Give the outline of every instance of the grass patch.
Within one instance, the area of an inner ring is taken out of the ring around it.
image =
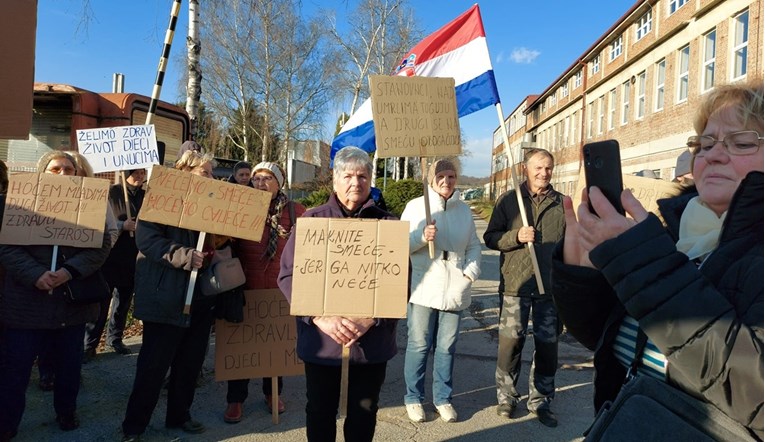
[[[481,201],[477,200],[475,201],[471,201],[470,205],[473,211],[484,220],[488,222],[492,214],[494,207],[493,203],[486,201]]]

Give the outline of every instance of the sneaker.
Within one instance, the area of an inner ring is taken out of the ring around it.
[[[558,423],[557,419],[552,411],[546,408],[543,408],[531,411],[532,414],[535,414],[540,423],[548,427],[553,428],[557,427]]]
[[[190,419],[182,424],[180,425],[167,425],[166,423],[166,428],[175,429],[180,429],[186,433],[195,434],[199,434],[205,432],[206,430],[205,426],[201,423]]]
[[[516,404],[501,403],[497,406],[496,411],[497,415],[510,419],[512,418],[512,415],[516,408]]]
[[[229,423],[239,423],[242,419],[242,402],[236,402],[234,403],[229,403],[224,413],[224,422]]]
[[[451,423],[457,421],[457,413],[452,404],[449,403],[445,404],[436,406],[437,411],[444,422]]]
[[[265,401],[269,411],[269,413],[273,414],[272,404],[273,396],[271,395],[265,395],[264,398]],[[281,397],[278,400],[278,413],[280,414],[285,412],[286,410],[286,406]]]
[[[412,422],[416,422],[418,423],[425,422],[426,418],[425,411],[422,404],[417,403],[415,404],[406,404],[406,409],[408,417]]]

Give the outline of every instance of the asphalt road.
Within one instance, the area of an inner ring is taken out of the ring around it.
[[[557,391],[552,407],[559,420],[558,428],[546,428],[526,412],[523,401],[511,420],[497,416],[494,376],[497,342],[498,304],[498,253],[484,248],[481,278],[474,285],[473,302],[463,320],[455,365],[453,403],[459,415],[458,423],[446,424],[439,419],[431,403],[426,403],[428,421],[418,424],[408,421],[403,403],[404,386],[403,365],[406,337],[406,322],[400,320],[398,334],[399,354],[389,362],[385,384],[382,391],[375,440],[380,441],[492,441],[496,440],[531,441],[577,441],[593,419],[592,392],[592,354],[563,333],[559,347],[560,368],[556,377]],[[122,356],[109,352],[100,354],[82,369],[83,379],[78,401],[78,412],[82,427],[69,433],[60,431],[55,421],[52,393],[39,391],[37,373],[35,368],[27,393],[27,406],[16,441],[118,441],[122,437],[120,428],[135,371],[135,363],[141,340],[136,337],[125,341],[134,351],[134,355]],[[150,425],[143,437],[144,441],[270,441],[305,441],[305,382],[303,377],[285,377],[283,398],[288,408],[275,425],[264,403],[259,379],[250,383],[250,396],[244,406],[245,418],[238,424],[225,424],[221,418],[226,405],[226,383],[214,381],[213,364],[214,340],[212,340],[202,382],[196,394],[191,416],[206,425],[208,431],[199,435],[188,435],[178,430],[164,429],[165,395],[161,397]],[[521,391],[527,392],[527,378],[534,342],[529,340],[524,351]],[[487,225],[477,218],[479,238]],[[338,419],[338,438],[342,438],[342,420]],[[428,401],[430,397],[430,375],[426,380]]]

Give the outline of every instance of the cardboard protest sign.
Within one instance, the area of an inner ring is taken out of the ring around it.
[[[111,171],[127,170],[143,168],[149,168],[154,164],[160,164],[154,125],[136,125],[132,126],[121,126],[109,128],[100,128],[77,130],[76,135],[79,153],[87,159],[95,173]]]
[[[297,356],[296,350],[297,330],[295,319],[289,312],[289,304],[279,289],[245,291],[246,303],[244,307],[244,321],[240,323],[232,323],[222,320],[216,320],[215,373],[216,381],[270,377],[300,375],[304,373],[303,363]]]
[[[679,184],[658,179],[648,178],[623,174],[622,176],[624,187],[630,189],[635,197],[639,200],[645,209],[660,216],[656,200],[679,195],[683,189]],[[577,209],[581,201],[581,193],[585,186],[584,170],[582,167],[577,183],[576,189],[572,197],[575,210]]]
[[[409,229],[408,222],[387,220],[344,219],[303,217],[297,220],[295,234],[295,255],[293,272],[291,314],[305,316],[338,315],[352,317],[400,318],[406,317],[408,285]]]
[[[53,245],[89,248],[102,247],[109,187],[110,183],[104,179],[48,174],[21,173],[11,175],[0,232],[0,244],[37,245]]]
[[[224,235],[260,242],[271,198],[271,193],[241,185],[202,177],[186,172],[155,165],[152,171],[144,201],[138,219],[197,231]]]
[[[462,154],[459,123],[456,102],[455,83],[453,78],[414,77],[373,75],[369,77],[371,94],[372,113],[378,156],[382,158],[394,157],[433,156],[454,156]]]

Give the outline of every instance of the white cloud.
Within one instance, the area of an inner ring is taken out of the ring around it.
[[[541,53],[539,51],[522,47],[518,48],[514,48],[510,56],[511,60],[516,63],[521,64],[529,64],[533,62]]]
[[[499,64],[505,61],[505,55],[504,51],[500,51],[495,60],[495,64]]]

